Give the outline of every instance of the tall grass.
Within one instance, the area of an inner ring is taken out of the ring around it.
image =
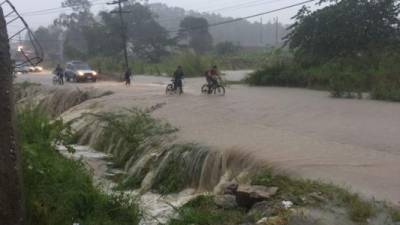
[[[237,53],[228,55],[216,55],[211,53],[202,55],[188,51],[178,52],[165,57],[158,63],[149,63],[139,59],[130,60],[129,64],[135,74],[162,75],[167,75],[171,76],[176,69],[178,65],[182,66],[187,77],[194,77],[203,76],[205,71],[213,65],[218,65],[220,69],[227,70],[250,69],[255,69],[261,66],[266,56],[270,54],[270,50],[266,50],[262,51],[241,51]],[[124,66],[122,61],[116,58],[98,57],[89,59],[89,62],[92,67],[104,74],[112,75],[116,78],[118,78],[122,75]]]
[[[213,196],[199,196],[185,205],[185,206],[179,209],[178,212],[180,217],[172,220],[167,224],[172,225],[189,225],[193,224],[204,225],[225,225],[240,224],[244,219],[246,215],[245,210],[241,209],[232,209],[230,210],[221,208],[216,206],[213,200]]]
[[[363,97],[363,93],[369,93],[372,99],[395,101],[400,101],[400,67],[398,63],[400,56],[393,55],[382,55],[382,58],[375,63],[376,57],[344,58],[338,59],[325,64],[309,66],[301,65],[292,59],[283,59],[278,55],[276,60],[270,59],[262,68],[251,74],[245,80],[251,85],[268,86],[303,87],[330,90],[332,97],[346,98]]]
[[[144,150],[144,146],[145,142],[154,147],[158,145],[163,137],[165,135],[172,134],[178,130],[165,122],[152,118],[150,114],[144,111],[134,108],[118,113],[108,113],[88,114],[105,124],[102,135],[93,147],[100,151],[105,151],[110,146],[116,143],[120,143],[113,152],[114,160],[117,166],[124,167],[127,161],[133,158],[136,158],[142,154]]]
[[[65,158],[57,152],[54,146],[55,143],[63,143],[68,144],[72,137],[65,125],[60,121],[50,122],[44,114],[36,109],[27,109],[18,113],[18,125],[23,161],[23,167],[24,189],[26,199],[27,219],[27,224],[34,225],[70,225],[74,223],[78,223],[86,225],[133,225],[139,223],[139,211],[137,206],[122,195],[116,195],[112,196],[102,192],[99,188],[93,185],[92,177],[86,169],[82,162],[78,161],[72,161]]]

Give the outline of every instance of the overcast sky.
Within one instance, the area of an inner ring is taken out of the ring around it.
[[[211,12],[220,14],[224,16],[237,17],[242,17],[279,8],[304,1],[305,0],[211,0],[149,0],[149,3],[154,3],[159,2],[164,3],[170,6],[175,6],[202,12]],[[25,18],[28,23],[34,28],[36,28],[41,25],[48,25],[62,12],[67,10],[65,9],[56,9],[38,13],[30,13],[34,11],[50,9],[60,7],[62,0],[11,0],[18,10]],[[300,7],[301,6],[268,15],[262,17],[264,22],[272,21],[274,17],[279,17],[279,20],[286,24],[291,22],[290,18],[295,14]],[[96,11],[108,9],[106,5],[107,0],[91,0],[93,3],[93,11]],[[253,19],[259,21],[260,17]],[[310,3],[307,5],[314,5],[314,3]]]

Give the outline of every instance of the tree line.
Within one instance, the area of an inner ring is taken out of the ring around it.
[[[215,50],[221,54],[227,54],[239,50],[239,44],[227,41],[225,42],[215,43],[214,39],[208,27],[209,23],[207,19],[203,17],[189,16],[184,17],[179,23],[179,28],[176,33],[168,30],[158,22],[157,16],[148,5],[135,1],[129,1],[123,4],[123,19],[125,22],[124,27],[121,26],[119,15],[112,11],[102,11],[96,14],[92,13],[90,0],[65,0],[62,4],[63,7],[70,8],[73,12],[68,14],[64,13],[59,16],[50,26],[38,28],[35,32],[36,36],[50,59],[59,59],[63,56],[70,59],[87,59],[97,57],[117,57],[122,55],[123,41],[121,37],[121,29],[127,33],[128,50],[130,58],[137,58],[149,63],[158,63],[166,56],[185,49],[197,53],[202,54]]]
[[[306,87],[330,89],[334,97],[357,97],[362,98],[365,93],[369,93],[370,98],[400,101],[400,68],[399,64],[400,56],[400,21],[399,17],[400,9],[399,0],[322,0],[318,3],[328,5],[315,11],[311,11],[305,6],[294,16],[295,22],[289,29],[289,33],[285,39],[286,43],[285,48],[280,50],[274,57],[270,58],[263,68],[251,75],[247,80],[250,84]]]

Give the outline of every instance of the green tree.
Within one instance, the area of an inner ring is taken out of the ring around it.
[[[43,50],[47,57],[46,58],[54,59],[58,59],[59,57],[61,40],[59,40],[62,30],[60,27],[53,25],[46,27],[39,27],[34,33],[34,34],[36,38],[39,42],[43,49]]]
[[[209,31],[208,26],[209,26],[208,22],[205,18],[195,17],[190,16],[186,17],[181,21],[180,26],[181,31],[179,32],[178,37],[181,40],[188,40],[188,45],[192,48],[198,53],[204,53],[211,50],[213,43],[213,39]]]
[[[130,13],[124,15],[127,22],[128,42],[131,50],[131,54],[144,60],[151,62],[159,62],[163,56],[168,55],[167,47],[173,46],[175,45],[175,41],[169,38],[167,31],[156,21],[154,15],[147,6],[137,3],[126,5],[123,10],[130,12]]]
[[[231,54],[237,52],[240,48],[240,47],[231,42],[227,41],[225,42],[218,43],[215,47],[215,50],[218,55],[226,55]]]
[[[310,12],[306,7],[302,8],[295,17],[296,21],[291,27],[291,31],[286,38],[290,49],[294,50],[297,59],[307,65],[324,63],[334,59],[347,57],[352,58],[367,56],[376,52],[397,46],[399,42],[399,28],[400,22],[398,17],[399,13],[399,7],[398,0],[382,0],[378,1],[366,0],[322,0],[320,3],[328,2],[332,4],[314,12]]]
[[[63,7],[67,7],[72,9],[74,11],[70,14],[62,14],[54,21],[54,25],[62,27],[65,29],[65,41],[64,45],[65,49],[65,55],[70,58],[84,58],[87,56],[88,44],[92,40],[87,40],[84,35],[86,31],[92,27],[96,22],[93,15],[90,10],[91,6],[90,1],[86,0],[65,0],[62,4]]]

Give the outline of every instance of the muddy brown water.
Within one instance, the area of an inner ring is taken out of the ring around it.
[[[349,187],[355,191],[397,204],[400,200],[400,104],[380,101],[337,99],[330,98],[327,92],[302,89],[265,87],[261,88],[234,85],[227,88],[227,95],[224,97],[200,95],[200,88],[204,81],[200,78],[185,79],[185,95],[166,97],[164,93],[165,86],[170,78],[146,76],[134,77],[132,88],[126,88],[121,83],[105,82],[79,84],[71,83],[59,88],[84,88],[91,87],[114,91],[113,95],[91,100],[75,107],[72,111],[84,108],[97,107],[116,109],[135,107],[148,107],[162,103],[162,107],[152,112],[153,116],[165,119],[180,129],[178,137],[184,141],[199,142],[213,146],[222,151],[233,148],[252,155],[290,173],[307,178],[320,179]],[[51,75],[43,73],[34,75],[21,75],[18,80],[29,80],[51,86]],[[245,73],[237,72],[227,72],[233,81],[240,78]]]

